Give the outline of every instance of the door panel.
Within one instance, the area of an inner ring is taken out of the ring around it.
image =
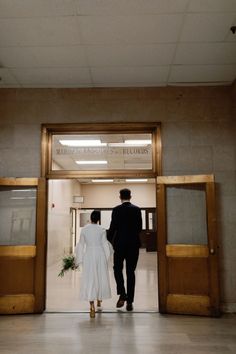
[[[210,176],[189,176],[157,177],[158,191],[158,238],[159,260],[159,300],[160,312],[165,313],[190,314],[212,316],[219,316],[219,291],[218,268],[218,247],[216,233],[214,179],[211,174]]]
[[[156,220],[156,210],[151,211],[147,210],[146,212],[147,222],[146,241],[146,251],[149,252],[157,251],[157,239]]]
[[[0,314],[7,314],[26,313],[43,312],[45,305],[45,247],[46,243],[45,222],[45,200],[46,192],[44,179],[24,178],[0,178],[0,218],[2,227],[0,233]]]

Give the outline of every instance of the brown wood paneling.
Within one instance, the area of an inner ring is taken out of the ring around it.
[[[34,309],[34,303],[35,299],[33,295],[25,294],[20,294],[18,295],[10,295],[0,296],[0,313],[3,314],[14,314],[29,313],[33,313]]]
[[[43,312],[45,308],[46,292],[46,247],[47,243],[46,230],[46,225],[47,221],[46,214],[47,210],[46,205],[46,189],[47,191],[46,181],[44,178],[40,178],[38,183],[37,200],[37,219],[36,223],[37,227],[36,238],[36,242],[37,252],[35,260],[35,271],[34,275],[35,283],[35,287],[33,292],[35,295],[35,307],[34,311],[38,313]]]
[[[211,309],[211,314],[214,316],[220,316],[220,290],[218,258],[219,256],[219,250],[217,230],[216,214],[215,187],[214,183],[207,183],[206,188],[207,207],[208,213],[207,212],[208,224],[208,234],[210,254],[209,259],[209,265],[210,287]]]
[[[210,314],[210,300],[208,296],[187,295],[171,294],[167,296],[167,311],[168,313],[179,314],[190,314],[196,315],[209,316]]]
[[[36,253],[36,246],[0,246],[0,257],[21,257],[19,258],[28,257],[35,257]]]
[[[182,184],[201,183],[214,182],[214,175],[193,175],[191,176],[163,176],[157,177],[157,183],[164,184]]]
[[[37,186],[38,182],[38,179],[36,178],[0,178],[0,185],[3,186]]]
[[[142,172],[141,169],[138,173],[133,171],[127,170],[117,171],[119,170],[111,170],[107,171],[65,171],[51,171],[44,177],[51,179],[69,179],[81,177],[86,178],[93,178],[91,177],[98,178],[105,178],[109,177],[124,178],[156,178],[156,173],[143,170]]]
[[[157,208],[158,214],[157,218],[158,222],[158,246],[157,244],[158,250],[158,274],[159,304],[159,310],[162,314],[166,312],[166,306],[167,290],[168,292],[167,285],[167,277],[168,271],[167,267],[166,246],[166,215],[165,192],[165,185],[157,185],[157,205],[160,206],[161,204],[161,208],[159,207]]]
[[[34,294],[34,258],[28,258],[0,257],[0,280],[1,288],[0,293],[1,295],[12,294],[19,294],[23,293],[28,294]]]
[[[209,251],[208,246],[202,245],[184,245],[179,244],[175,245],[167,245],[166,248],[166,252],[167,256],[172,257],[208,257],[209,255]]]
[[[207,258],[174,258],[170,257],[172,258],[168,258],[168,284],[169,294],[186,294],[205,295],[209,295],[209,290],[208,267],[208,262]]]

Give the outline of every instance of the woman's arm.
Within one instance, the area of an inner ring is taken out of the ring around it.
[[[85,244],[83,230],[82,230],[80,235],[80,239],[76,246],[75,251],[75,262],[76,266],[77,266],[83,263],[84,252]]]

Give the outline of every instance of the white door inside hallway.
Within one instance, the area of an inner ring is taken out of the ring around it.
[[[102,183],[93,183],[89,180],[68,179],[60,180],[49,180],[48,193],[48,239],[47,272],[46,311],[51,312],[59,312],[70,311],[81,312],[88,311],[88,303],[79,300],[79,290],[82,271],[68,271],[63,278],[57,276],[61,268],[63,256],[70,254],[73,250],[73,241],[75,237],[78,243],[81,227],[88,221],[88,217],[93,209],[101,209],[101,223],[104,228],[108,229],[112,207],[120,203],[119,196],[119,190],[125,187],[131,189],[133,203],[140,206],[142,210],[143,226],[144,232],[149,225],[146,221],[150,212],[150,208],[155,209],[156,203],[155,180],[148,180],[148,182],[138,182],[128,183],[120,180],[116,183],[112,182]],[[144,243],[140,251],[140,255],[138,265],[136,271],[136,287],[134,305],[134,311],[158,311],[157,261],[157,250],[149,251]],[[113,275],[113,261],[110,260],[109,267],[112,295],[112,299],[104,300],[103,305],[103,311],[117,311],[115,306],[117,301],[116,286]],[[76,226],[71,224],[73,219],[71,213],[71,208],[76,211]],[[72,237],[71,230],[77,234]],[[149,213],[144,212],[149,207]],[[81,201],[76,204],[72,201]]]

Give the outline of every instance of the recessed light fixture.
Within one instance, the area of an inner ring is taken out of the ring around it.
[[[91,164],[92,165],[97,164],[101,165],[99,164],[105,164],[109,163],[105,160],[94,160],[96,161],[92,160],[91,161],[89,160],[79,160],[75,162],[80,165],[87,165]]]
[[[109,183],[115,181],[112,179],[92,179],[92,182],[95,183]]]
[[[59,140],[60,144],[65,146],[80,147],[92,147],[105,146],[108,144],[106,143],[102,143],[101,140]]]
[[[149,180],[147,179],[126,179],[126,182],[146,182]]]
[[[127,145],[138,146],[144,146],[149,145],[153,142],[150,140],[125,140],[125,144]]]
[[[120,147],[137,146],[146,146],[151,144],[151,140],[125,140],[125,142],[115,143],[108,143],[108,146],[113,147]]]

